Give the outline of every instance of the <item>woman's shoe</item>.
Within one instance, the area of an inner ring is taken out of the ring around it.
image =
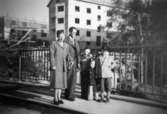
[[[53,104],[58,105],[59,105],[59,101],[55,101],[54,99]]]
[[[110,102],[110,98],[107,97],[106,102]]]
[[[103,100],[101,101],[106,102],[106,99],[104,98],[101,99]]]
[[[59,100],[58,102],[59,104],[63,104],[65,103],[61,100]]]

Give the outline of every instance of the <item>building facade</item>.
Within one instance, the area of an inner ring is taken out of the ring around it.
[[[49,11],[49,31],[51,39],[53,39],[53,41],[56,37],[56,32],[60,30],[64,30],[65,34],[68,35],[68,29],[72,26],[76,27],[78,29],[77,34],[77,38],[79,41],[81,48],[89,47],[92,48],[101,48],[102,44],[102,42],[107,41],[107,36],[104,28],[107,24],[107,23],[110,18],[108,11],[112,9],[113,3],[114,0],[51,0],[48,5]]]
[[[16,40],[22,37],[26,32],[30,30],[32,31],[30,35],[34,36],[32,37],[36,36],[37,39],[46,39],[50,38],[48,36],[48,25],[39,23],[32,20],[22,20],[11,17],[5,16],[1,16],[0,19],[0,38],[4,40],[12,39],[11,35],[13,34],[14,38],[13,40]]]

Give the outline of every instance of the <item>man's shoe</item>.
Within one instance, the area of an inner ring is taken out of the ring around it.
[[[59,105],[59,102],[54,100],[53,102],[54,103],[52,104]]]
[[[61,100],[59,100],[58,102],[59,104],[63,104],[65,103]]]
[[[75,98],[67,98],[67,100],[74,101],[75,101]]]

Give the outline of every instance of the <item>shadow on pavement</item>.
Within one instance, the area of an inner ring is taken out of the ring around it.
[[[10,108],[10,113],[8,114],[10,114],[11,114],[11,110],[16,111],[14,110],[25,109],[30,111],[34,111],[39,113],[40,114],[75,114],[73,113],[78,114],[85,114],[83,113],[70,110],[61,109],[60,107],[49,106],[36,103],[29,102],[23,101],[16,99],[5,97],[0,96],[0,107],[4,107]],[[3,111],[1,112],[5,111],[6,113],[4,114],[7,114],[9,113],[4,109],[2,111],[2,108],[0,108],[0,112]],[[22,114],[24,113],[20,110],[20,112],[18,113]]]

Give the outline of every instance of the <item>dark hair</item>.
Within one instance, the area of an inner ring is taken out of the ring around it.
[[[69,28],[69,32],[71,33],[75,28],[77,31],[77,28],[72,26],[72,27]]]
[[[64,33],[64,30],[58,30],[57,33],[57,37],[59,37],[61,33]]]

